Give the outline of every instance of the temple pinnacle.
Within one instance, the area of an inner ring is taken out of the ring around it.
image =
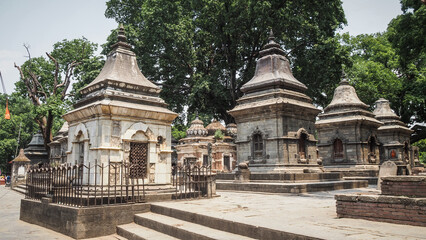
[[[125,42],[127,41],[127,37],[125,35],[125,31],[124,26],[121,22],[118,32],[118,36],[117,38],[119,42]]]
[[[271,27],[269,34],[269,39],[268,37],[269,43],[274,43],[274,39],[275,39],[272,28]]]

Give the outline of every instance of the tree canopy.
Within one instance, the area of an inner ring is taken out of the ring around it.
[[[328,103],[332,96],[330,86],[334,87],[339,81],[346,54],[334,38],[334,31],[346,22],[340,0],[324,1],[292,1],[274,0],[262,1],[242,0],[210,1],[202,0],[180,1],[154,0],[110,0],[107,4],[106,17],[113,18],[118,22],[125,24],[129,42],[133,45],[143,73],[152,81],[163,87],[162,96],[174,111],[181,113],[186,105],[190,114],[197,111],[223,119],[226,123],[233,122],[232,117],[226,112],[235,106],[237,99],[241,96],[240,87],[253,77],[258,52],[266,42],[269,29],[273,30],[277,39],[286,51],[289,59],[292,63],[295,76],[309,87],[309,94],[319,106],[323,106]],[[116,36],[112,34],[103,53],[108,52]]]
[[[99,74],[101,63],[101,58],[94,55],[98,45],[93,43],[82,37],[81,39],[65,40],[54,44],[52,53],[46,53],[47,57],[40,57],[32,58],[28,47],[26,47],[29,58],[22,66],[15,65],[20,74],[20,80],[15,84],[17,93],[30,99],[33,105],[33,118],[38,125],[44,139],[46,150],[50,149],[47,144],[51,142],[52,138],[52,131],[58,130],[61,126],[63,122],[61,115],[71,108],[71,103],[78,98],[77,91],[77,87],[84,85],[91,81],[93,76]],[[72,80],[76,81],[74,88],[71,92],[77,94],[69,98],[68,89]]]

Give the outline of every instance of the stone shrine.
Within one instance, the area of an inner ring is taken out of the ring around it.
[[[138,66],[135,53],[131,49],[127,41],[122,24],[118,33],[118,42],[113,45],[113,49],[108,55],[104,67],[98,76],[88,85],[80,90],[83,98],[75,104],[73,110],[67,113],[63,117],[69,124],[67,152],[67,162],[87,165],[102,164],[107,165],[111,163],[128,163],[137,164],[138,172],[131,178],[144,179],[146,183],[169,184],[171,180],[171,124],[177,114],[167,109],[167,105],[159,96],[161,89],[146,78],[141,72]]]
[[[315,132],[315,117],[320,111],[312,104],[312,100],[305,94],[307,87],[296,79],[291,72],[289,61],[285,58],[285,53],[275,41],[271,30],[269,41],[260,52],[260,58],[257,63],[254,77],[240,88],[244,95],[237,102],[237,106],[229,112],[235,119],[238,126],[237,143],[237,158],[239,162],[249,162],[251,171],[267,172],[271,171],[292,172],[303,172],[304,168],[320,168],[317,160]]]
[[[410,136],[413,131],[408,128],[392,110],[388,100],[381,98],[375,102],[376,107],[373,113],[375,114],[376,119],[377,119],[385,124],[378,128],[377,137],[381,145],[380,159],[382,162],[387,161],[392,161],[400,167],[404,168],[399,170],[405,170],[405,168],[408,164],[414,166],[414,162],[410,144]]]
[[[39,131],[38,133],[34,134],[32,138],[30,143],[28,144],[27,148],[24,149],[25,156],[31,161],[31,164],[43,164],[48,162],[48,153],[44,145],[44,140],[42,135]]]
[[[236,128],[235,124],[229,124],[227,129],[218,121],[214,121],[204,128],[203,121],[199,120],[198,116],[191,124],[190,128],[187,131],[187,137],[179,140],[179,144],[175,146],[178,154],[178,164],[182,165],[191,164],[202,165],[206,166],[211,164],[213,172],[231,172],[236,166],[236,146],[234,143],[234,139],[232,136],[235,132]],[[222,139],[215,138],[215,132],[218,130],[222,131],[224,135]]]
[[[11,161],[13,165],[12,166],[12,173],[11,186],[14,187],[20,184],[25,184],[26,182],[26,175],[28,167],[31,165],[31,160],[26,157],[24,153],[24,149],[20,149],[20,151],[18,155],[15,159]]]
[[[323,113],[318,115],[319,120],[315,124],[317,130],[319,155],[322,158],[324,166],[331,166],[351,168],[353,167],[377,170],[380,162],[379,147],[379,143],[377,137],[377,128],[384,124],[374,118],[374,114],[368,111],[368,106],[359,100],[355,90],[347,80],[342,80],[339,86],[335,89],[333,98],[330,104],[325,108]]]

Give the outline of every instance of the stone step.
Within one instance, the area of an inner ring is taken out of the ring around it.
[[[26,193],[26,190],[27,188],[25,184],[20,184],[22,185],[18,185],[14,187],[13,186],[13,190],[19,193],[24,194]]]
[[[205,240],[218,239],[229,240],[236,239],[234,240],[254,239],[248,237],[218,230],[194,223],[187,221],[182,220],[164,215],[148,212],[149,213],[135,214],[135,223],[140,225],[169,235],[175,237],[179,239],[192,240]]]
[[[291,183],[269,182],[235,182],[217,181],[216,186],[217,190],[247,191],[259,192],[280,193],[302,193],[324,191],[329,191],[343,189],[347,189],[368,187],[368,180],[347,180],[345,181],[337,181],[317,182]]]
[[[214,217],[197,213],[169,207],[163,206],[159,204],[151,204],[151,212],[179,219],[185,221],[189,222],[196,223],[203,226],[235,234],[239,236],[243,236],[250,237],[256,239],[272,240],[279,239],[307,240],[319,240],[319,238],[312,237],[278,230],[269,228],[263,227],[247,224],[243,222],[245,220],[238,221],[226,220],[226,219]]]
[[[134,223],[129,223],[131,224],[128,224],[117,226],[117,234],[129,240],[154,240],[158,239],[165,240],[173,240],[178,239],[163,233],[150,229]]]

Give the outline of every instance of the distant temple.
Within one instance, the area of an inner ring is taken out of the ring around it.
[[[177,153],[178,164],[183,165],[188,165],[193,164],[206,166],[211,165],[213,171],[226,172],[231,172],[236,166],[237,161],[236,156],[236,147],[233,136],[235,136],[236,130],[236,124],[229,124],[227,129],[218,121],[214,121],[205,128],[202,121],[197,118],[191,123],[190,127],[187,131],[187,137],[179,140],[179,144],[175,146]],[[216,131],[221,131],[224,137],[220,139],[215,136]]]

